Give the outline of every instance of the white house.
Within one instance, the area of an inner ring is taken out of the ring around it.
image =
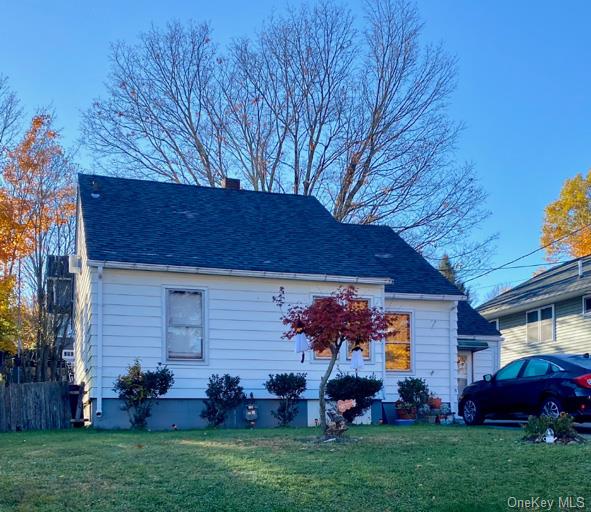
[[[253,393],[259,408],[259,425],[275,424],[269,412],[277,404],[262,386],[269,374],[290,371],[307,373],[308,387],[295,424],[312,426],[317,418],[318,383],[327,361],[319,354],[309,354],[302,364],[291,343],[281,338],[284,329],[273,297],[283,286],[288,303],[307,303],[340,287],[353,284],[369,305],[383,307],[397,323],[397,334],[370,347],[362,374],[374,374],[384,379],[384,392],[377,399],[370,413],[371,421],[392,420],[398,380],[410,375],[425,378],[432,391],[457,410],[458,387],[498,368],[500,334],[465,302],[460,292],[388,227],[339,224],[314,197],[240,190],[235,180],[228,180],[224,189],[95,176],[80,175],[77,218],[77,251],[70,261],[75,275],[75,377],[86,388],[86,416],[97,428],[128,427],[128,420],[113,390],[114,381],[138,357],[148,369],[164,362],[174,373],[175,385],[156,407],[149,426],[162,429],[174,424],[183,429],[205,425],[200,416],[209,375],[226,373],[239,376],[247,394]],[[347,351],[343,350],[338,368],[348,372]],[[245,425],[239,410],[229,424]]]

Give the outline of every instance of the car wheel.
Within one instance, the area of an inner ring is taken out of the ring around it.
[[[563,411],[563,408],[561,403],[558,399],[554,398],[547,398],[543,403],[540,412],[540,416],[547,416],[553,418],[558,418]]]
[[[478,425],[483,423],[483,418],[478,405],[477,402],[471,399],[467,399],[464,403],[463,408],[463,416],[464,420],[467,425]]]

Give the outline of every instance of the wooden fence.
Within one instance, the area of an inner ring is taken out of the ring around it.
[[[0,385],[0,432],[7,431],[58,429],[70,428],[71,411],[69,396],[69,387],[67,383],[47,382],[34,383],[12,384],[5,386]]]

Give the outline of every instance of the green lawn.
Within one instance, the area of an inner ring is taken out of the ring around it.
[[[196,510],[245,511],[414,511],[426,510],[467,511],[508,510],[507,499],[511,496],[524,499],[534,495],[557,500],[559,496],[584,496],[587,509],[591,510],[591,444],[571,446],[526,445],[519,442],[520,431],[500,429],[426,426],[406,427],[353,427],[349,433],[359,441],[336,445],[310,443],[317,431],[309,429],[237,430],[146,433],[127,432],[71,431],[0,434],[0,511],[192,511]]]

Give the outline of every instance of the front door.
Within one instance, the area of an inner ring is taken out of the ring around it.
[[[457,370],[457,374],[458,394],[461,395],[464,389],[467,385],[471,384],[473,380],[472,369],[472,352],[468,351],[458,351],[457,362],[458,367]]]

